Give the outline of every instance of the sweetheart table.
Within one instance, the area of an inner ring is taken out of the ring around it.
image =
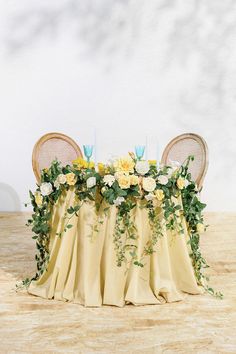
[[[187,168],[192,158],[191,156],[183,166],[157,166],[155,162],[137,161],[133,155],[120,160],[108,165],[101,165],[97,168],[81,159],[73,160],[73,166],[62,167],[58,161],[54,161],[50,167],[42,171],[41,183],[35,193],[30,192],[34,213],[28,223],[32,228],[36,242],[37,273],[31,280],[28,289],[29,293],[43,298],[74,302],[86,306],[116,305],[120,307],[130,303],[135,305],[158,304],[183,300],[185,294],[200,294],[206,291],[213,293],[213,289],[209,288],[203,269],[207,264],[200,252],[199,243],[200,234],[205,228],[202,215],[204,204],[200,202],[197,188]]]

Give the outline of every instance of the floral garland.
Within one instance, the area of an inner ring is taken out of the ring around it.
[[[53,206],[62,194],[71,189],[75,192],[77,202],[67,209],[66,221],[64,229],[57,237],[63,237],[63,233],[72,227],[70,220],[75,214],[77,217],[82,204],[89,200],[94,201],[98,212],[104,200],[106,205],[103,209],[104,215],[108,213],[111,205],[116,205],[117,213],[114,235],[114,247],[117,259],[117,266],[126,265],[127,269],[131,263],[143,268],[145,257],[154,253],[159,239],[162,235],[162,227],[161,223],[164,217],[166,228],[170,230],[176,230],[180,233],[184,233],[180,216],[184,216],[187,223],[189,235],[190,255],[198,284],[204,287],[207,292],[222,299],[222,294],[213,290],[208,284],[208,277],[204,274],[203,269],[209,267],[201,254],[199,243],[200,235],[206,228],[203,221],[202,210],[207,206],[199,201],[199,191],[188,170],[189,162],[195,158],[190,155],[182,166],[175,162],[168,166],[157,166],[156,161],[138,161],[133,153],[129,153],[129,156],[118,159],[106,165],[99,163],[96,171],[93,161],[89,163],[80,157],[73,161],[73,166],[61,166],[57,160],[53,161],[50,167],[42,171],[41,183],[33,194],[30,190],[31,203],[33,207],[32,218],[28,220],[27,225],[31,227],[34,234],[33,238],[36,242],[37,253],[35,257],[37,264],[37,271],[34,277],[23,281],[23,285],[28,286],[32,280],[37,280],[46,269],[49,258],[49,246],[50,224]],[[137,205],[147,210],[148,217],[152,233],[142,252],[141,257],[137,256],[137,241],[138,237],[136,227],[132,215],[132,211]],[[104,222],[100,219],[92,231],[99,232],[99,225]],[[182,200],[182,205],[177,201]]]

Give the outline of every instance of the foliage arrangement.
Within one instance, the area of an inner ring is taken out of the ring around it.
[[[146,257],[154,253],[158,244],[158,239],[162,237],[163,219],[167,230],[176,230],[179,235],[184,234],[183,217],[186,221],[189,235],[190,255],[198,284],[204,287],[207,292],[222,299],[222,294],[214,291],[208,284],[208,278],[204,273],[204,268],[209,267],[201,254],[199,242],[201,233],[205,231],[205,227],[202,212],[206,205],[199,200],[199,192],[195,183],[191,178],[188,168],[189,164],[195,157],[189,156],[181,166],[176,162],[172,162],[170,166],[157,166],[156,161],[137,160],[134,154],[130,153],[127,157],[118,159],[106,165],[99,163],[97,167],[81,158],[74,160],[72,166],[61,166],[57,160],[53,161],[50,167],[42,171],[41,182],[34,193],[30,191],[31,203],[33,207],[32,218],[28,220],[28,224],[32,229],[36,243],[37,254],[34,256],[37,263],[37,271],[34,277],[30,280],[26,279],[24,285],[29,284],[31,280],[38,279],[45,270],[49,259],[49,246],[50,224],[53,207],[63,193],[71,189],[75,194],[75,203],[67,209],[66,221],[64,229],[57,237],[63,237],[63,233],[73,226],[70,221],[74,215],[78,216],[82,204],[88,201],[94,201],[97,211],[101,210],[101,204],[104,215],[109,213],[110,206],[115,205],[117,209],[116,221],[113,239],[117,265],[119,267],[125,264],[128,270],[130,264],[140,267],[144,267]],[[137,251],[137,245],[138,235],[133,214],[134,207],[139,207],[146,210],[151,230],[151,236],[145,245],[140,256]],[[99,225],[95,225],[93,231],[99,232]],[[102,220],[98,219],[98,223],[103,224]]]

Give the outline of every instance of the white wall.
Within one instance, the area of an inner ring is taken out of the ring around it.
[[[31,166],[31,154],[34,143],[42,134],[52,131],[64,132],[72,137],[80,144],[92,142],[95,128],[97,132],[98,160],[106,160],[112,155],[127,154],[137,143],[144,142],[147,134],[149,143],[148,158],[156,158],[158,145],[159,158],[165,145],[172,137],[183,132],[195,132],[204,136],[210,148],[210,164],[202,198],[207,202],[209,210],[236,211],[236,168],[235,164],[236,142],[236,71],[235,67],[236,57],[236,2],[219,0],[177,1],[172,0],[128,1],[124,2],[100,0],[60,1],[51,0],[50,5],[44,0],[37,3],[26,0],[20,2],[0,0],[0,127],[1,131],[0,148],[0,211],[25,210],[23,204],[28,201],[28,188],[34,188],[35,181]]]

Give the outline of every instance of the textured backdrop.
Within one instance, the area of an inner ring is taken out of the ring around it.
[[[23,203],[28,201],[28,188],[34,188],[34,178],[31,167],[31,154],[34,143],[44,132],[61,131],[71,136],[80,143],[93,142],[95,128],[97,136],[97,160],[107,159],[112,155],[124,154],[136,144],[145,142],[148,136],[148,158],[160,157],[164,146],[173,136],[185,132],[195,132],[201,134],[208,143],[210,151],[210,165],[202,196],[208,204],[208,210],[236,210],[236,169],[235,165],[236,145],[236,2],[232,0],[151,0],[147,1],[77,0],[57,0],[33,2],[26,0],[8,2],[0,0],[0,112],[1,128],[0,151],[0,210],[24,210]]]

